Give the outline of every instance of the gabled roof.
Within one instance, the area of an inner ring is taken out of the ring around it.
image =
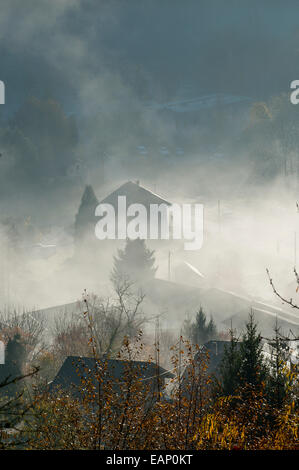
[[[291,329],[295,335],[299,332],[299,321],[298,319],[294,321],[293,317],[288,317],[287,313],[275,310],[271,310],[271,307],[267,309],[257,308],[253,305],[250,309],[246,308],[241,310],[230,317],[225,319],[222,323],[227,327],[232,324],[234,328],[238,331],[242,331],[244,328],[248,320],[248,316],[250,311],[254,314],[255,320],[258,324],[258,328],[262,335],[268,337],[273,336],[274,332],[274,327],[277,322],[277,327],[280,327],[282,332],[283,332],[287,335]]]
[[[153,192],[147,189],[142,186],[137,182],[128,181],[122,185],[105,198],[99,203],[103,204],[106,203],[117,207],[118,201],[118,196],[126,196],[127,200],[127,206],[132,204],[137,203],[147,206],[150,204],[163,204],[171,205],[170,202],[162,198]]]
[[[100,374],[103,367],[103,375],[106,376],[106,381],[110,380],[115,381],[116,386],[120,384],[125,378],[127,371],[132,371],[136,378],[143,380],[155,379],[158,375],[162,378],[172,378],[173,374],[160,367],[153,363],[141,361],[130,361],[111,359],[102,359],[97,361],[93,358],[89,357],[72,356],[68,356],[65,360],[58,373],[50,385],[50,392],[57,390],[71,391],[72,388],[77,389],[81,387],[81,379],[89,377],[95,379],[96,370]]]

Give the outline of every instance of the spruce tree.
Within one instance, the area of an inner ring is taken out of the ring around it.
[[[267,378],[267,367],[264,360],[262,350],[262,338],[257,329],[257,323],[255,322],[253,313],[250,313],[245,332],[242,336],[240,347],[240,372],[239,374],[241,386],[250,386],[254,388],[260,388]]]
[[[80,205],[75,221],[75,239],[76,243],[82,242],[86,236],[94,237],[94,233],[97,220],[95,216],[95,210],[98,204],[98,201],[96,197],[93,189],[91,185],[86,185],[81,201]]]
[[[114,281],[126,278],[134,282],[139,282],[151,280],[155,277],[156,267],[153,265],[155,264],[154,251],[150,250],[147,248],[143,239],[134,239],[136,240],[127,239],[125,247],[123,250],[118,250],[118,255],[114,259],[114,267],[112,273],[112,280]]]
[[[210,340],[217,338],[217,331],[216,326],[212,317],[207,324],[207,318],[201,306],[196,315],[195,322],[191,326],[191,341],[195,344],[201,345]]]
[[[290,358],[289,348],[286,339],[281,336],[277,321],[274,330],[275,336],[269,343],[271,350],[271,355],[269,367],[269,375],[267,383],[267,390],[270,403],[277,408],[281,408],[288,396],[293,384],[293,376],[290,371],[288,365]]]
[[[237,391],[240,381],[240,376],[239,378],[241,360],[240,349],[240,344],[237,339],[235,335],[233,330],[231,328],[230,333],[230,341],[224,349],[224,354],[221,362],[220,369],[220,380],[221,394],[227,396],[234,395]]]
[[[208,324],[206,329],[207,339],[208,341],[214,339],[216,339],[218,335],[216,325],[212,316],[211,316]]]

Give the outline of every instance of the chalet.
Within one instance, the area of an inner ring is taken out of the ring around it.
[[[146,213],[146,219],[144,220],[145,226],[143,225],[144,233],[148,239],[150,235],[149,228],[150,226],[153,230],[153,224],[155,224],[155,229],[157,234],[157,238],[160,238],[161,228],[161,214],[157,218],[157,220],[151,220],[151,210],[154,206],[158,209],[159,207],[163,208],[165,216],[168,211],[168,209],[171,205],[171,203],[153,192],[140,185],[139,181],[135,182],[129,181],[122,185],[101,201],[100,204],[108,204],[113,207],[115,216],[115,225],[118,234],[118,224],[121,219],[121,232],[126,234],[128,225],[136,216],[135,210],[133,215],[128,215],[127,212],[131,205],[139,204]],[[122,199],[123,204],[119,203]],[[120,238],[125,238],[125,236],[121,236]]]
[[[214,374],[212,375],[219,376],[219,370],[222,359],[223,358],[226,346],[229,346],[229,340],[211,340],[206,342],[196,354],[194,358],[195,363],[201,359],[203,351],[204,353],[208,353],[208,363],[207,374],[209,375]],[[184,373],[184,377],[187,377],[187,372],[188,366]]]
[[[118,217],[119,201],[119,197],[126,197],[126,209],[133,204],[140,204],[145,208],[149,217],[150,214],[150,206],[155,205],[159,206],[163,204],[166,208],[171,206],[170,202],[151,191],[140,185],[139,181],[133,182],[129,180],[100,201],[98,201],[91,186],[86,186],[78,213],[76,217],[75,226],[75,239],[81,243],[85,240],[92,241],[90,240],[95,240],[95,228],[99,218],[95,214],[96,207],[100,204],[108,204],[112,206],[114,210],[116,221]],[[128,216],[125,223],[128,223],[135,216]]]
[[[142,384],[142,386],[153,398],[157,391],[165,385],[165,380],[174,377],[172,373],[153,363],[149,362],[111,359],[103,358],[99,360],[90,357],[68,356],[64,362],[54,380],[50,383],[49,392],[52,394],[59,392],[70,394],[76,398],[82,399],[86,391],[84,384],[89,384],[96,392],[99,381],[105,389],[105,384],[112,387],[112,391],[120,396],[126,391],[128,380],[132,380],[135,384]]]
[[[127,200],[127,206],[138,203],[143,205],[149,210],[151,204],[165,204],[170,207],[171,203],[148,189],[140,185],[139,181],[134,182],[129,181],[123,184],[100,202],[102,204],[111,204],[117,211],[118,203],[118,196],[125,196]]]

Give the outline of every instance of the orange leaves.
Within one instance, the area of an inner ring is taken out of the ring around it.
[[[221,450],[294,449],[299,447],[298,435],[299,415],[294,401],[278,410],[269,404],[263,387],[257,390],[249,387],[239,390],[236,396],[221,397],[215,400],[211,394],[211,379],[207,373],[208,357],[204,351],[198,349],[195,355],[190,345],[181,338],[173,349],[173,370],[177,374],[168,390],[164,384],[144,380],[141,370],[133,369],[129,360],[123,377],[117,380],[104,364],[96,369],[96,380],[94,380],[95,369],[84,367],[76,369],[81,378],[81,388],[82,396],[80,400],[65,394],[38,397],[30,423],[26,424],[24,435],[28,441],[28,447],[36,449],[92,449],[135,450],[150,449],[185,450],[190,448],[200,450]],[[132,347],[128,342],[126,346],[131,354]]]

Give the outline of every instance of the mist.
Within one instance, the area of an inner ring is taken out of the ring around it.
[[[111,275],[113,258],[126,243],[119,241],[103,245],[97,239],[91,244],[76,245],[74,223],[85,187],[91,185],[99,202],[127,181],[139,181],[140,185],[172,203],[200,203],[204,205],[204,243],[199,251],[185,252],[181,243],[146,241],[147,246],[155,251],[156,279],[162,281],[158,288],[144,286],[147,299],[145,305],[146,315],[161,314],[166,328],[173,324],[177,334],[186,313],[193,315],[200,305],[205,305],[207,313],[215,317],[219,328],[226,329],[221,321],[229,317],[229,301],[221,317],[221,305],[205,300],[206,293],[215,288],[248,299],[248,308],[260,301],[291,312],[273,293],[266,271],[270,271],[280,292],[297,300],[296,282],[292,271],[297,262],[298,231],[298,152],[299,134],[296,121],[299,108],[290,104],[290,82],[298,77],[298,5],[292,0],[283,5],[279,2],[246,2],[192,1],[185,5],[178,1],[153,2],[137,1],[67,1],[37,2],[12,0],[1,3],[1,78],[6,84],[6,104],[1,106],[1,176],[1,307],[40,310],[80,300],[84,288],[101,296],[112,295]],[[163,282],[177,285],[175,301],[164,291]],[[291,316],[298,328],[299,323],[293,309]]]

